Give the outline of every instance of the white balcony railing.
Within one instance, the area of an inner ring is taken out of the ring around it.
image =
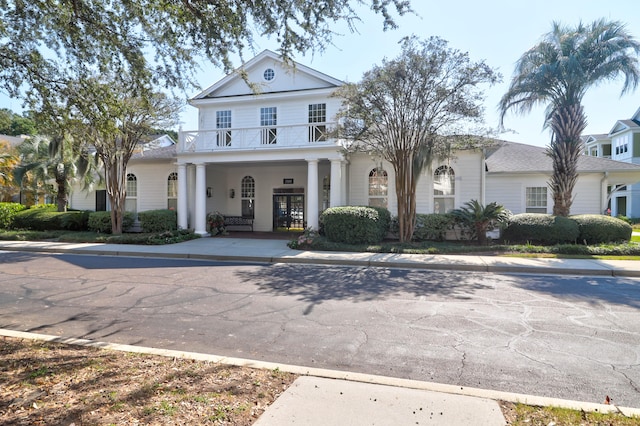
[[[243,128],[232,128],[211,130],[183,131],[179,133],[179,152],[206,152],[227,150],[281,147],[292,147],[307,146],[319,144],[336,144],[336,139],[331,139],[330,129],[334,128],[335,123],[314,123],[312,124]]]

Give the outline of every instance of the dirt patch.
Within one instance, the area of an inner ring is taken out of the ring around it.
[[[0,425],[135,425],[142,424],[165,425],[187,424],[238,425],[251,425],[278,396],[288,388],[295,379],[295,375],[277,370],[261,370],[244,367],[228,366],[208,362],[171,358],[23,339],[1,337],[0,342]],[[539,407],[498,401],[508,425],[583,425],[640,426],[640,418],[630,418],[618,413],[608,415],[547,407]]]
[[[1,338],[0,346],[0,425],[40,425],[63,424],[67,425],[152,424],[156,425],[199,424],[251,425],[264,411],[295,379],[295,375],[275,370],[262,370],[197,361],[131,353],[11,338]]]

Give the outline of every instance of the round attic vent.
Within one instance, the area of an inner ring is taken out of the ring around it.
[[[264,71],[263,76],[263,77],[266,81],[270,81],[274,79],[275,77],[275,72],[272,68],[268,68]]]

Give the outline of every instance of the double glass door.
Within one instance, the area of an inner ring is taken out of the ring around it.
[[[296,193],[298,194],[284,194],[280,193],[273,195],[273,204],[274,208],[273,217],[273,227],[274,231],[305,230],[304,203],[304,194]]]

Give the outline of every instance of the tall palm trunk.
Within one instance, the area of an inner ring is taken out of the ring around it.
[[[582,105],[578,103],[574,104],[570,103],[566,105],[560,105],[553,111],[549,121],[552,132],[552,141],[547,151],[548,155],[553,159],[553,173],[549,182],[554,203],[553,208],[553,215],[568,217],[573,200],[573,190],[578,177],[578,160],[583,150],[581,135],[586,127],[586,119]]]

